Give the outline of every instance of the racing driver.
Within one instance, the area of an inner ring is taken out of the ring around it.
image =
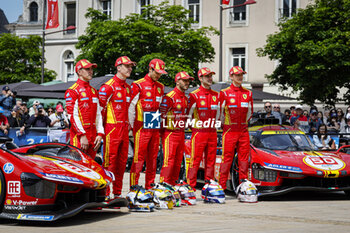
[[[213,83],[212,75],[216,73],[205,67],[200,69],[198,72],[198,77],[201,83],[200,87],[189,94],[189,99],[188,110],[189,114],[195,121],[194,127],[192,128],[191,147],[191,157],[187,177],[188,182],[192,188],[196,188],[198,168],[203,157],[203,152],[205,155],[205,180],[214,180],[214,174],[217,146],[217,135],[215,125],[215,123],[219,115],[218,106],[219,104],[218,93],[210,88]],[[209,126],[197,127],[196,123],[197,121],[205,122],[209,121]]]
[[[108,170],[114,173],[115,177],[113,184],[113,192],[114,196],[120,196],[121,194],[123,182],[123,177],[128,156],[129,140],[128,132],[129,128],[128,111],[131,98],[131,87],[126,83],[126,79],[130,77],[133,67],[137,64],[132,61],[126,56],[122,56],[117,59],[115,63],[117,70],[117,74],[103,85],[101,87],[99,91],[99,99],[102,110],[102,114],[105,132],[103,152],[104,159],[103,166]]]
[[[162,135],[162,143],[164,155],[163,166],[160,175],[160,182],[165,182],[174,186],[176,185],[176,181],[178,180],[185,147],[185,136],[184,131],[187,117],[185,115],[187,107],[187,97],[184,95],[189,86],[190,80],[195,80],[187,72],[183,71],[176,74],[175,79],[176,87],[163,98],[160,108],[162,116],[165,120],[164,132]]]
[[[162,74],[166,74],[168,73],[164,70],[165,64],[161,59],[153,59],[149,64],[149,72],[145,77],[134,82],[131,87],[132,91],[131,103],[129,109],[129,118],[130,124],[133,129],[134,139],[134,158],[130,173],[130,186],[137,185],[144,162],[146,159],[146,177],[145,188],[150,190],[152,182],[154,183],[156,172],[157,155],[159,150],[160,130],[159,128],[144,128],[144,114],[152,114],[153,116],[160,115],[159,108],[164,92],[164,85],[159,82],[158,81]]]
[[[102,122],[101,111],[98,98],[98,94],[95,88],[90,86],[89,82],[92,78],[94,68],[98,66],[94,63],[90,63],[87,59],[82,59],[75,65],[75,70],[78,75],[78,81],[74,84],[66,91],[65,96],[67,112],[71,123],[70,134],[70,142],[72,145],[82,149],[94,159],[96,155],[96,152],[100,145],[104,132]]]
[[[227,88],[220,91],[219,98],[221,109],[221,115],[223,123],[222,150],[222,161],[220,166],[219,183],[223,189],[226,189],[226,184],[228,176],[235,154],[235,149],[237,149],[238,154],[239,176],[240,182],[244,181],[247,177],[248,169],[248,159],[250,146],[248,128],[248,122],[253,112],[253,103],[252,92],[242,87],[243,77],[246,73],[240,66],[235,66],[230,69],[229,73],[232,84]],[[249,114],[249,104],[251,108]]]

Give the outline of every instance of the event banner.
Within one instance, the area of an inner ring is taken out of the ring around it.
[[[69,130],[56,129],[48,128],[37,128],[33,127],[25,131],[25,133],[21,134],[19,128],[11,128],[9,131],[8,135],[4,135],[1,131],[0,136],[6,136],[12,138],[14,143],[19,146],[28,145],[39,143],[52,142],[58,142],[65,143],[68,141],[69,137]]]
[[[47,0],[48,12],[47,16],[47,20],[46,29],[55,28],[57,28],[59,25],[59,20],[58,5],[58,1],[56,0]]]

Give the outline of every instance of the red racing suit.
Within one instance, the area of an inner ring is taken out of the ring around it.
[[[154,81],[147,75],[143,78],[132,83],[132,102],[130,106],[129,115],[130,125],[133,126],[134,140],[134,158],[130,173],[130,186],[138,184],[139,177],[143,167],[144,162],[146,159],[146,177],[145,188],[150,190],[152,182],[154,183],[156,172],[157,157],[159,150],[159,142],[160,138],[159,133],[159,129],[143,129],[144,119],[144,113],[154,112],[158,111],[164,91],[164,85],[157,81]]]
[[[219,99],[221,106],[221,115],[223,119],[222,154],[222,160],[220,168],[219,183],[223,189],[226,189],[226,184],[229,172],[233,161],[235,150],[237,147],[239,168],[239,179],[246,179],[248,171],[248,161],[250,145],[248,129],[248,117],[250,118],[253,111],[253,103],[252,92],[242,87],[243,86],[237,87],[231,84],[231,86],[221,91],[219,95]],[[249,109],[249,103],[251,106],[251,113],[248,115]]]
[[[104,131],[102,123],[101,111],[99,103],[98,96],[96,89],[90,86],[89,82],[78,79],[76,83],[71,86],[65,93],[66,106],[68,115],[71,122],[70,135],[70,143],[74,146],[81,148],[80,141],[81,136],[86,135],[89,143],[89,147],[87,153],[94,159],[96,155],[96,151],[93,150],[94,146],[94,142],[97,136],[104,136]]]
[[[113,194],[120,195],[122,190],[123,181],[123,177],[128,156],[129,141],[128,130],[129,126],[128,111],[131,99],[131,87],[125,81],[120,79],[116,75],[100,87],[99,94],[99,99],[102,110],[102,114],[105,132],[104,143],[104,161],[103,166],[115,174],[115,180],[113,183]]]
[[[189,100],[188,111],[194,121],[194,127],[192,128],[191,147],[191,157],[187,174],[187,181],[193,189],[195,188],[197,181],[197,175],[198,169],[204,154],[205,160],[205,180],[215,179],[214,178],[215,165],[217,148],[217,134],[215,126],[216,120],[220,112],[218,109],[219,105],[218,92],[210,89],[206,89],[201,85],[200,88],[194,91],[189,94]],[[199,127],[198,128],[198,121],[202,123],[207,122],[210,124]]]
[[[187,103],[187,98],[184,93],[175,87],[173,91],[169,92],[163,99],[160,108],[162,116],[165,120],[164,132],[162,135],[162,140],[163,152],[164,156],[162,169],[160,175],[160,182],[164,182],[168,183],[172,185],[176,185],[176,181],[178,180],[184,153],[185,145],[184,141],[185,137],[184,131],[187,119],[186,115]]]

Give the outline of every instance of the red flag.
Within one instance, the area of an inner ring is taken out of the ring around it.
[[[231,0],[222,0],[222,4],[224,4],[229,5],[230,1]]]
[[[58,16],[59,18],[58,11],[58,1],[56,0],[47,0],[48,11],[47,20],[46,29],[55,28],[57,28],[59,25]]]

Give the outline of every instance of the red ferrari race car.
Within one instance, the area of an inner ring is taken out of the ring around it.
[[[108,199],[107,194],[107,188],[112,182],[114,175],[103,168],[86,154],[77,148],[70,145],[58,143],[44,143],[18,147],[10,142],[8,138],[0,138],[0,142],[2,146],[0,149],[0,218],[24,220],[52,221],[73,216],[87,208],[106,207],[125,207],[128,203],[125,198]]]
[[[263,125],[261,126],[254,126],[249,128],[251,146],[250,153],[248,179],[256,185],[259,192],[259,196],[278,195],[293,191],[305,190],[306,191],[344,191],[350,198],[350,155],[345,153],[349,148],[349,146],[342,147],[336,151],[319,151],[306,134],[289,126],[275,125]],[[235,191],[239,183],[237,155],[235,157],[232,166],[228,189]],[[215,173],[217,179],[221,158],[221,148],[219,142]]]

